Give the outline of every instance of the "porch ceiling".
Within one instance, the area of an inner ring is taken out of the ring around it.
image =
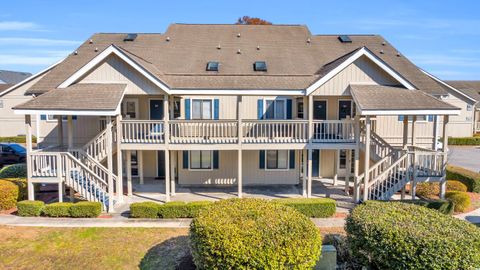
[[[402,88],[377,85],[364,85],[350,84],[351,95],[356,103],[361,115],[456,115],[460,114],[460,109],[418,90],[410,90]]]
[[[67,115],[115,115],[119,113],[120,104],[125,93],[126,84],[78,84],[65,88],[52,90],[29,101],[13,108],[17,114],[36,114]]]

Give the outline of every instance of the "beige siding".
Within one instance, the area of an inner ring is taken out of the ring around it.
[[[73,139],[74,145],[79,146],[83,145],[100,132],[100,118],[96,116],[78,116],[77,120],[73,120]],[[57,144],[58,138],[57,120],[40,120],[40,140],[44,146],[51,144]],[[63,139],[65,146],[67,143],[67,123],[66,119],[63,123]]]

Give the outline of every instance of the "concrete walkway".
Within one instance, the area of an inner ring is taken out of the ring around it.
[[[480,225],[480,208],[470,212],[456,215],[454,216],[460,219],[465,220],[472,223],[479,225]]]

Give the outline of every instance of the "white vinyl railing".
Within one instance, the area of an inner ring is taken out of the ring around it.
[[[409,162],[407,153],[403,155],[371,181],[366,186],[368,194],[368,199],[373,200],[384,200],[389,199],[392,195],[403,187],[408,181],[408,166]]]
[[[395,149],[386,141],[372,130],[370,133],[370,152],[376,159],[380,159],[385,157],[389,155],[391,153],[395,151]],[[365,147],[366,139],[364,127],[363,126],[361,132],[360,137],[360,141],[364,148]]]
[[[82,162],[85,166],[93,172],[100,178],[105,182],[108,182],[108,178],[109,174],[108,169],[99,162],[92,157],[81,149],[71,149],[69,152],[77,159]],[[115,187],[115,183],[118,177],[114,174],[112,174],[113,181]]]
[[[304,143],[308,141],[308,121],[286,120],[277,120],[279,121],[271,120],[244,120],[242,123],[242,131],[243,143]]]
[[[155,120],[121,120],[122,128],[122,136],[121,143],[145,143],[149,144],[158,143],[164,143],[164,122]]]
[[[33,152],[29,154],[31,158],[29,166],[26,168],[31,171],[32,177],[59,177],[58,171],[62,168],[59,168],[60,164],[60,154],[55,152],[50,153],[48,152]]]
[[[411,164],[415,164],[414,170],[416,177],[443,177],[445,173],[446,165],[445,159],[446,153],[432,150],[416,146],[414,147],[409,147],[409,156]]]
[[[174,144],[183,143],[190,143],[194,144],[199,143],[236,143],[238,140],[238,122],[235,120],[200,120],[196,121],[186,120],[173,120],[169,122],[170,128],[170,143]]]
[[[341,142],[346,143],[351,143],[355,142],[354,127],[354,120],[318,120],[313,122],[313,135],[312,142],[333,142],[337,143]]]

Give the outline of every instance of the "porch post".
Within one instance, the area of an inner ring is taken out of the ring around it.
[[[68,115],[67,118],[67,127],[68,139],[67,137],[68,145],[68,149],[74,148],[73,147],[73,120],[72,115]]]
[[[114,190],[113,175],[113,160],[112,155],[113,157],[112,148],[112,121],[111,116],[106,116],[107,126],[106,125],[107,131],[107,141],[106,145],[107,155],[108,182],[108,191],[109,199],[108,212],[112,212],[114,211],[113,206]],[[68,116],[69,126],[69,148],[71,144],[72,129],[70,127],[72,126],[71,123],[71,116]]]
[[[25,115],[26,138],[26,151],[27,173],[27,178],[28,200],[34,200],[34,186],[32,182],[32,166],[31,162],[32,142],[32,132],[31,119],[31,115]]]
[[[122,130],[123,132],[122,125],[122,115],[120,114],[116,116],[116,135],[117,163],[117,181],[116,185],[117,195],[117,199],[119,202],[123,202],[123,160],[121,146],[121,142],[123,137]]]
[[[65,190],[64,183],[63,181],[62,181],[58,183],[58,190],[59,202],[63,202],[64,188]]]
[[[335,186],[337,185],[338,177],[339,164],[340,150],[337,149],[335,152],[334,167],[334,173],[333,182],[333,186]]]
[[[414,200],[416,196],[416,173],[417,175],[416,166],[416,158],[415,149],[412,151],[414,151],[412,160],[413,172],[413,176],[412,178],[410,192],[411,192],[412,200]],[[415,115],[413,116],[412,117],[412,126],[411,141],[411,145],[413,146],[417,145],[416,144],[415,128],[416,124],[417,116]]]
[[[143,170],[144,166],[143,161],[143,152],[142,150],[138,150],[137,153],[138,166],[139,182],[142,186],[144,183],[144,174]]]
[[[127,183],[127,194],[128,196],[132,196],[133,192],[132,187],[132,176],[131,169],[132,171],[131,162],[131,150],[125,150],[126,158],[126,165]]]
[[[171,159],[170,166],[170,180],[171,184],[170,187],[171,191],[171,195],[174,196],[175,194],[175,168],[177,163],[176,160],[177,155],[176,151],[171,150],[171,156],[170,154],[172,161]]]
[[[242,119],[242,113],[243,115],[242,108],[242,96],[238,95],[240,96],[237,96],[237,129],[238,147],[239,147],[237,155],[237,177],[238,193],[238,197],[242,199],[243,193],[243,168],[242,164],[243,160],[242,145],[243,138]]]
[[[436,151],[438,151],[437,140],[438,142],[438,115],[434,115],[433,129],[433,136],[432,149]]]
[[[352,164],[351,154],[352,154],[351,150],[346,150],[346,167],[345,184],[345,193],[348,195],[350,195],[349,190],[350,181]]]
[[[355,131],[354,129],[355,135],[356,145],[354,155],[354,181],[353,198],[354,202],[358,202],[360,198],[359,185],[360,187],[359,179],[359,175],[360,153],[360,115],[357,113],[355,116]]]
[[[166,202],[170,201],[171,190],[170,189],[170,159],[169,142],[170,138],[169,125],[170,116],[169,101],[169,97],[168,95],[164,95],[163,103],[164,107],[164,132],[165,152],[164,150],[165,158],[165,190],[166,188],[165,195],[166,195],[165,200]]]
[[[240,149],[238,150],[237,163],[238,163],[237,167],[238,172],[237,170],[238,193],[238,197],[241,198],[242,198],[243,194],[243,181],[242,176],[243,178],[242,171],[243,170],[242,163],[242,149]]]
[[[302,195],[303,197],[307,197],[307,158],[308,158],[306,149],[302,149],[304,150],[301,150],[303,155],[303,167],[302,172],[303,170],[302,181]]]
[[[309,148],[308,151],[308,158],[307,175],[308,179],[307,190],[307,198],[310,198],[312,194],[312,164],[313,164],[312,160],[313,152],[312,154],[312,149]]]
[[[371,133],[371,121],[370,116],[366,116],[365,125],[365,150],[364,171],[364,184],[363,199],[364,201],[368,200],[368,185],[370,178],[369,180],[370,159],[370,143],[371,137],[370,139]]]
[[[415,146],[416,144],[415,128],[416,124],[417,117],[415,114],[412,118],[412,133],[411,137],[412,135],[411,142],[412,146]]]
[[[61,114],[57,119],[57,126],[58,132],[57,137],[58,135],[57,141],[59,146],[62,147],[63,145],[63,120]]]
[[[170,152],[167,148],[164,152],[165,154],[165,186],[166,190],[165,192],[166,196],[165,201],[168,202],[170,201]]]
[[[403,141],[402,148],[405,150],[407,150],[408,140],[408,116],[406,115],[404,115],[403,122]],[[401,199],[404,200],[406,195],[406,190],[405,185],[401,190]]]
[[[307,197],[310,198],[312,194],[312,169],[313,163],[312,159],[313,159],[312,147],[313,133],[314,133],[313,128],[313,96],[311,95],[309,96],[308,97],[308,136],[308,156],[307,177],[307,181],[308,179],[307,188]]]
[[[448,128],[449,117],[448,115],[444,115],[443,124],[443,133],[442,137],[443,149],[442,148],[443,154],[443,168],[442,178],[440,184],[440,198],[443,199],[445,198],[446,188],[446,166],[447,162],[448,144],[448,131],[447,126]]]

